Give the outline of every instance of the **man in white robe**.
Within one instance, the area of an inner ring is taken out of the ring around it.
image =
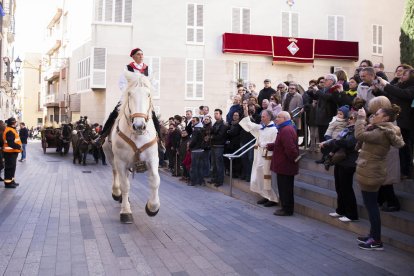
[[[251,175],[250,190],[264,197],[256,203],[263,204],[267,207],[276,206],[279,201],[278,192],[272,189],[270,168],[271,158],[273,153],[271,151],[267,151],[266,147],[268,143],[273,143],[275,140],[278,132],[276,126],[272,120],[272,113],[268,110],[264,110],[261,115],[261,124],[252,123],[248,114],[247,107],[244,107],[244,112],[245,116],[239,123],[244,130],[251,133],[256,139],[256,143],[254,149],[254,156]]]

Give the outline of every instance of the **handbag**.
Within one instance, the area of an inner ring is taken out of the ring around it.
[[[330,163],[333,165],[337,164],[344,160],[346,157],[346,153],[344,148],[342,148],[335,152],[333,156],[330,156]]]

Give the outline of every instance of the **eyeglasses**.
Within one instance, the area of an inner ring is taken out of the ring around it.
[[[277,87],[277,89],[284,89],[284,87]]]

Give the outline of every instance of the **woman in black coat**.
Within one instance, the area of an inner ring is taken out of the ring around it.
[[[340,151],[344,151],[345,155],[344,159],[335,164],[334,171],[335,187],[337,194],[337,206],[336,211],[328,214],[332,217],[338,217],[340,221],[345,222],[355,221],[358,220],[358,215],[356,199],[353,187],[353,178],[356,168],[356,161],[358,157],[358,153],[356,150],[357,141],[355,137],[354,131],[357,114],[356,112],[352,112],[349,116],[347,127],[338,135],[339,139],[333,139],[322,143],[321,147],[329,147],[330,151],[330,156]]]
[[[233,153],[236,151],[240,148],[240,133],[242,129],[240,125],[239,126],[240,117],[240,113],[238,112],[234,112],[233,115],[232,119],[233,119],[229,128],[227,131],[227,137],[228,139],[225,146],[225,153]],[[234,178],[238,178],[241,174],[241,162],[240,158],[237,158],[233,160],[233,176]],[[230,163],[226,157],[226,159],[225,164],[226,170],[230,170]]]

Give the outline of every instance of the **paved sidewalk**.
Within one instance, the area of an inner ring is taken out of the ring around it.
[[[122,225],[119,221],[120,205],[111,198],[111,170],[109,166],[96,165],[88,156],[88,166],[73,165],[71,155],[62,158],[50,149],[44,155],[39,143],[29,143],[27,162],[18,164],[16,180],[22,185],[16,189],[4,189],[2,183],[0,190],[0,274],[11,275],[250,275],[412,275],[414,268],[414,255],[396,249],[386,244],[383,252],[371,252],[358,249],[355,235],[296,214],[292,217],[276,217],[272,215],[274,208],[259,207],[224,195],[205,187],[190,187],[162,173],[160,190],[161,208],[157,217],[150,218],[145,214],[144,207],[149,194],[144,175],[136,175],[132,182],[132,193],[130,197],[135,223],[131,225]]]

